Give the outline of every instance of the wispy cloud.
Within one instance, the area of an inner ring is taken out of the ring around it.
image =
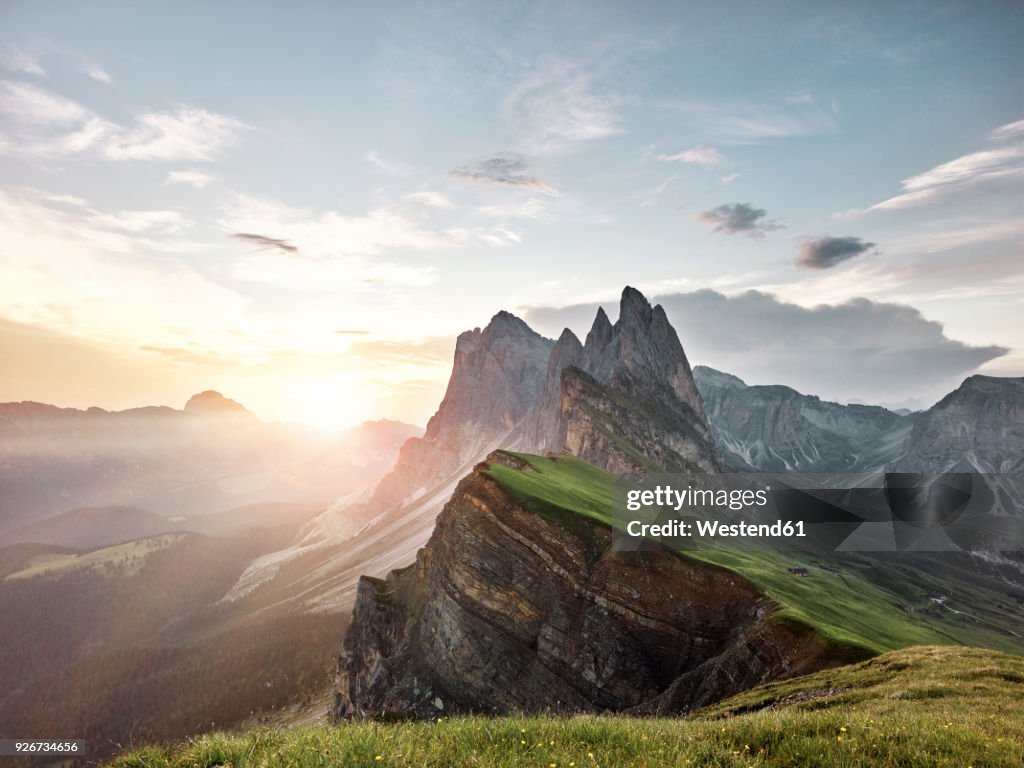
[[[379,169],[392,176],[399,177],[409,176],[413,170],[412,166],[406,163],[400,161],[383,158],[377,150],[370,150],[365,157],[366,161],[370,163]]]
[[[184,160],[189,161],[208,161],[213,159],[234,142],[248,126],[235,118],[192,107],[178,107],[172,111],[146,113],[138,116],[134,125],[126,130],[118,131],[104,149],[104,155],[113,159],[153,160],[164,161]]]
[[[656,187],[649,192],[639,205],[642,207],[652,207],[659,201],[664,194],[676,181],[677,177],[673,175],[667,178]]]
[[[699,146],[672,154],[664,154],[658,155],[658,159],[664,162],[673,162],[698,165],[708,167],[717,166],[723,162],[724,158],[717,149],[711,147]]]
[[[191,186],[200,189],[205,188],[214,178],[212,175],[192,170],[186,170],[182,171],[170,171],[165,179],[165,184],[178,184]]]
[[[868,207],[865,211],[887,211],[913,208],[940,203],[952,198],[975,192],[984,192],[997,182],[1017,182],[1024,179],[1024,143],[1010,144],[973,152],[936,166],[924,172],[905,179],[901,183],[901,193]],[[1006,142],[1024,134],[1024,119],[995,129],[990,135],[990,139],[997,142]],[[862,214],[865,210],[854,209],[839,216],[850,217]]]
[[[115,213],[96,213],[91,217],[91,221],[100,226],[111,229],[133,233],[152,232],[167,234],[179,231],[187,227],[191,224],[180,212],[171,210],[125,210]]]
[[[229,236],[234,239],[255,246],[256,250],[261,251],[269,250],[282,252],[288,255],[293,255],[298,252],[298,248],[282,238],[278,238],[252,233],[231,233]]]
[[[47,73],[40,63],[40,59],[37,53],[28,51],[18,46],[6,46],[0,53],[0,65],[11,71],[38,77],[45,77]]]
[[[105,69],[93,63],[87,63],[84,68],[84,73],[89,77],[97,81],[109,84],[112,82],[112,77]]]
[[[697,219],[711,226],[711,232],[729,235],[739,234],[748,236],[752,238],[762,238],[767,232],[779,229],[783,226],[779,224],[774,220],[768,220],[766,210],[756,207],[749,203],[735,203],[721,205],[716,208],[699,213]]]
[[[444,209],[448,209],[453,207],[452,201],[444,195],[438,192],[430,190],[424,190],[406,195],[406,199],[423,205],[428,207]]]
[[[528,171],[528,164],[524,156],[514,153],[509,153],[489,157],[471,164],[449,171],[452,176],[461,180],[533,189],[548,195],[557,196],[558,191]]]
[[[838,128],[836,109],[822,107],[810,94],[802,93],[794,97],[777,101],[739,101],[723,102],[680,100],[662,102],[660,106],[678,112],[683,119],[691,122],[693,128],[702,132],[713,141],[731,144],[749,144],[795,137],[834,133]]]
[[[352,215],[336,210],[311,210],[292,207],[277,201],[245,195],[236,195],[225,207],[219,224],[227,234],[273,232],[273,238],[281,238],[310,258],[322,258],[343,255],[373,255],[392,249],[434,250],[457,244],[458,238],[447,232],[432,229],[402,214],[398,209],[386,207],[374,208],[365,213]]]
[[[8,135],[13,141],[0,144],[0,152],[40,157],[64,157],[88,152],[112,160],[189,161],[197,162],[213,160],[234,143],[248,127],[236,118],[193,107],[179,106],[172,110],[141,113],[131,125],[121,125],[105,119],[77,102],[27,82],[0,80],[0,111],[8,125]]]
[[[1024,176],[1024,143],[1012,146],[975,152],[937,166],[921,174],[901,181],[902,193],[871,206],[868,210],[896,210],[921,206],[942,201],[953,195],[969,190],[993,181]]]
[[[523,135],[523,149],[527,154],[536,155],[565,150],[577,144],[606,138],[624,132],[617,110],[620,100],[609,93],[602,93],[595,81],[597,69],[592,61],[549,58],[540,62],[521,80],[511,88],[503,101],[504,110],[511,120],[520,124]]]
[[[835,237],[825,236],[815,239],[808,239],[801,243],[796,260],[797,266],[806,269],[819,270],[832,268],[847,260],[867,253],[876,248],[876,244],[853,236]]]
[[[1024,134],[1024,120],[1019,120],[1000,127],[993,131],[989,138],[995,140],[1000,140],[1009,139]]]

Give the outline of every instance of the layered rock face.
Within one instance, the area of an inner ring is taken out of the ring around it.
[[[975,471],[993,473],[1024,473],[1024,378],[1009,378],[974,375],[965,380],[961,386],[928,410],[913,417],[913,426],[899,468],[904,471]]]
[[[781,385],[749,386],[737,377],[699,365],[694,371],[694,379],[701,393],[715,439],[729,467],[735,470],[825,472],[850,472],[887,465],[899,457],[913,422],[909,418],[877,406],[845,405],[825,401]]]
[[[629,287],[623,291],[618,320],[613,326],[600,308],[584,345],[569,330],[564,331],[550,357],[541,401],[527,429],[527,443],[536,453],[567,451],[611,472],[635,475],[656,471],[717,471],[720,463],[690,366],[678,337],[660,306],[652,307],[639,291]]]
[[[540,396],[553,343],[535,332],[518,317],[503,311],[495,315],[486,328],[463,332],[457,339],[452,372],[444,399],[429,422],[423,437],[409,440],[403,447],[394,471],[381,482],[369,502],[370,507],[380,510],[409,499],[419,490],[445,480],[454,472],[462,474],[485,454],[498,447],[517,445],[526,420]]]
[[[352,622],[339,659],[333,713],[338,717],[396,714],[427,716],[464,712],[557,711],[682,712],[769,680],[829,665],[825,652],[809,635],[797,635],[766,619],[767,606],[747,581],[724,570],[662,552],[612,553],[608,529],[583,522],[570,528],[525,508],[487,474],[482,464],[463,480],[439,517],[433,536],[412,565],[381,580],[362,578]],[[496,453],[488,461],[517,461]]]

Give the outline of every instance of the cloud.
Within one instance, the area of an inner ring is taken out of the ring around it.
[[[662,196],[677,180],[677,176],[670,176],[660,184],[649,192],[645,198],[640,203],[640,207],[652,207],[659,201]]]
[[[219,224],[226,234],[270,231],[297,247],[301,253],[310,258],[322,258],[343,255],[374,255],[390,249],[434,250],[459,244],[460,235],[431,229],[391,207],[378,207],[361,214],[350,215],[336,210],[311,210],[291,207],[277,201],[245,195],[235,195],[224,208]]]
[[[866,253],[876,247],[875,243],[867,242],[860,238],[851,236],[839,237],[824,236],[820,238],[806,240],[800,245],[795,264],[801,268],[817,270],[832,268],[847,260]]]
[[[156,111],[139,114],[131,125],[121,125],[105,119],[73,100],[26,82],[5,80],[0,82],[0,112],[8,126],[7,135],[12,141],[0,141],[0,152],[42,158],[66,157],[86,153],[114,160],[189,161],[211,161],[235,142],[248,127],[238,119],[194,107],[180,106],[168,111]]]
[[[243,297],[196,272],[185,260],[153,254],[146,243],[162,238],[188,224],[177,212],[126,211],[110,214],[77,207],[53,207],[37,201],[36,196],[0,190],[0,271],[5,277],[0,283],[0,317],[61,330],[103,343],[143,338],[155,345],[181,344],[182,333],[198,333],[208,344],[238,346],[238,339],[228,330],[245,316],[247,303]]]
[[[835,110],[823,108],[810,94],[801,94],[776,102],[713,102],[686,100],[676,100],[660,103],[662,107],[675,111],[696,130],[700,131],[712,140],[733,144],[750,144],[789,138],[834,133],[838,128]]]
[[[89,77],[100,82],[108,84],[112,83],[112,77],[101,67],[95,64],[89,63],[84,68],[84,73]]]
[[[179,107],[169,112],[152,112],[137,116],[135,125],[129,129],[117,132],[103,151],[106,156],[113,159],[153,160],[164,161],[176,160],[199,161],[211,161],[233,142],[247,127],[244,123],[234,118],[197,108]]]
[[[754,238],[762,238],[766,232],[776,230],[782,227],[773,220],[766,220],[766,210],[754,207],[751,203],[735,203],[722,205],[710,210],[698,214],[697,219],[711,226],[711,233],[720,233],[728,235],[741,234]]]
[[[4,68],[14,72],[39,77],[46,77],[46,72],[40,63],[38,54],[30,52],[16,46],[8,46],[0,56],[0,63]]]
[[[528,165],[526,159],[521,155],[514,153],[493,156],[463,167],[450,171],[450,175],[461,180],[533,189],[548,195],[557,196],[559,192],[532,174],[527,173]]]
[[[191,224],[180,212],[169,210],[127,210],[112,214],[93,214],[90,220],[101,227],[132,233],[151,232],[167,234],[176,232],[187,227]]]
[[[365,157],[368,162],[392,176],[399,177],[408,176],[413,170],[412,166],[399,161],[389,160],[384,160],[376,150],[370,150]]]
[[[991,133],[990,138],[994,140],[1002,140],[1012,138],[1019,135],[1024,134],[1024,120],[1019,120],[1012,123],[1007,124],[995,130]]]
[[[1008,349],[995,345],[974,346],[947,337],[941,324],[927,319],[914,307],[859,298],[844,303],[806,308],[754,290],[728,297],[711,289],[692,292],[667,294],[652,299],[662,304],[678,332],[691,364],[704,364],[738,375],[751,384],[785,384],[807,393],[844,402],[855,398],[870,402],[898,402],[914,397],[933,403],[981,365],[1006,355]],[[526,310],[525,319],[540,332],[555,337],[564,326],[585,335],[599,304],[591,303],[564,307],[533,307]],[[615,310],[614,302],[605,305],[606,309]]]
[[[78,103],[30,83],[20,81],[2,80],[0,84],[0,112],[9,122],[33,125],[46,125],[67,126],[83,122],[89,118],[90,113]]]
[[[453,207],[453,203],[444,195],[438,192],[428,190],[424,190],[406,195],[406,199],[419,203],[428,207],[447,209]]]
[[[192,186],[198,189],[203,189],[213,180],[214,176],[197,171],[188,170],[184,171],[173,171],[169,172],[165,180],[164,184],[182,184]]]
[[[698,165],[708,167],[719,165],[724,159],[717,149],[710,147],[699,146],[670,155],[658,155],[658,159],[664,162],[677,162]]]
[[[230,237],[255,246],[257,250],[276,250],[289,255],[293,255],[298,252],[298,248],[282,238],[276,238],[258,234],[248,233],[230,233]]]
[[[953,198],[962,198],[965,194],[993,191],[1000,182],[1019,183],[1024,177],[1024,143],[1016,143],[970,153],[934,167],[920,174],[904,179],[901,183],[902,192],[870,207],[866,211],[899,210],[937,204]],[[991,133],[990,138],[995,141],[1005,141],[1024,134],[1024,119],[998,128]],[[855,215],[865,212],[855,210],[847,213]]]
[[[503,108],[509,119],[521,125],[524,134],[523,147],[528,154],[544,154],[565,150],[579,143],[602,139],[624,132],[617,113],[618,99],[610,95],[599,93],[595,83],[597,67],[593,62],[556,58],[543,60],[526,76],[511,88],[503,100]]]

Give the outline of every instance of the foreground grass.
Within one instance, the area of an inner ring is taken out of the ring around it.
[[[351,766],[508,768],[514,766],[581,768],[605,766],[718,766],[884,768],[911,766],[950,766],[982,768],[1024,766],[1024,659],[996,652],[947,646],[904,649],[857,664],[755,689],[683,719],[642,719],[619,716],[535,717],[460,717],[427,722],[385,724],[371,722],[300,728],[287,731],[252,731],[238,735],[212,734],[175,747],[151,747],[122,756],[112,764],[118,768],[235,768]]]

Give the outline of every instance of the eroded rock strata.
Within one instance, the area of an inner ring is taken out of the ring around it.
[[[816,638],[769,619],[773,607],[746,580],[730,572],[665,552],[614,553],[608,530],[583,518],[563,519],[529,510],[489,476],[484,462],[462,481],[438,518],[434,533],[413,564],[382,579],[361,579],[353,619],[338,662],[333,713],[337,717],[405,715],[425,717],[468,712],[552,711],[559,712],[620,711],[674,713],[700,706],[768,680],[804,673],[835,663]],[[503,454],[492,454],[487,461],[517,461]]]

